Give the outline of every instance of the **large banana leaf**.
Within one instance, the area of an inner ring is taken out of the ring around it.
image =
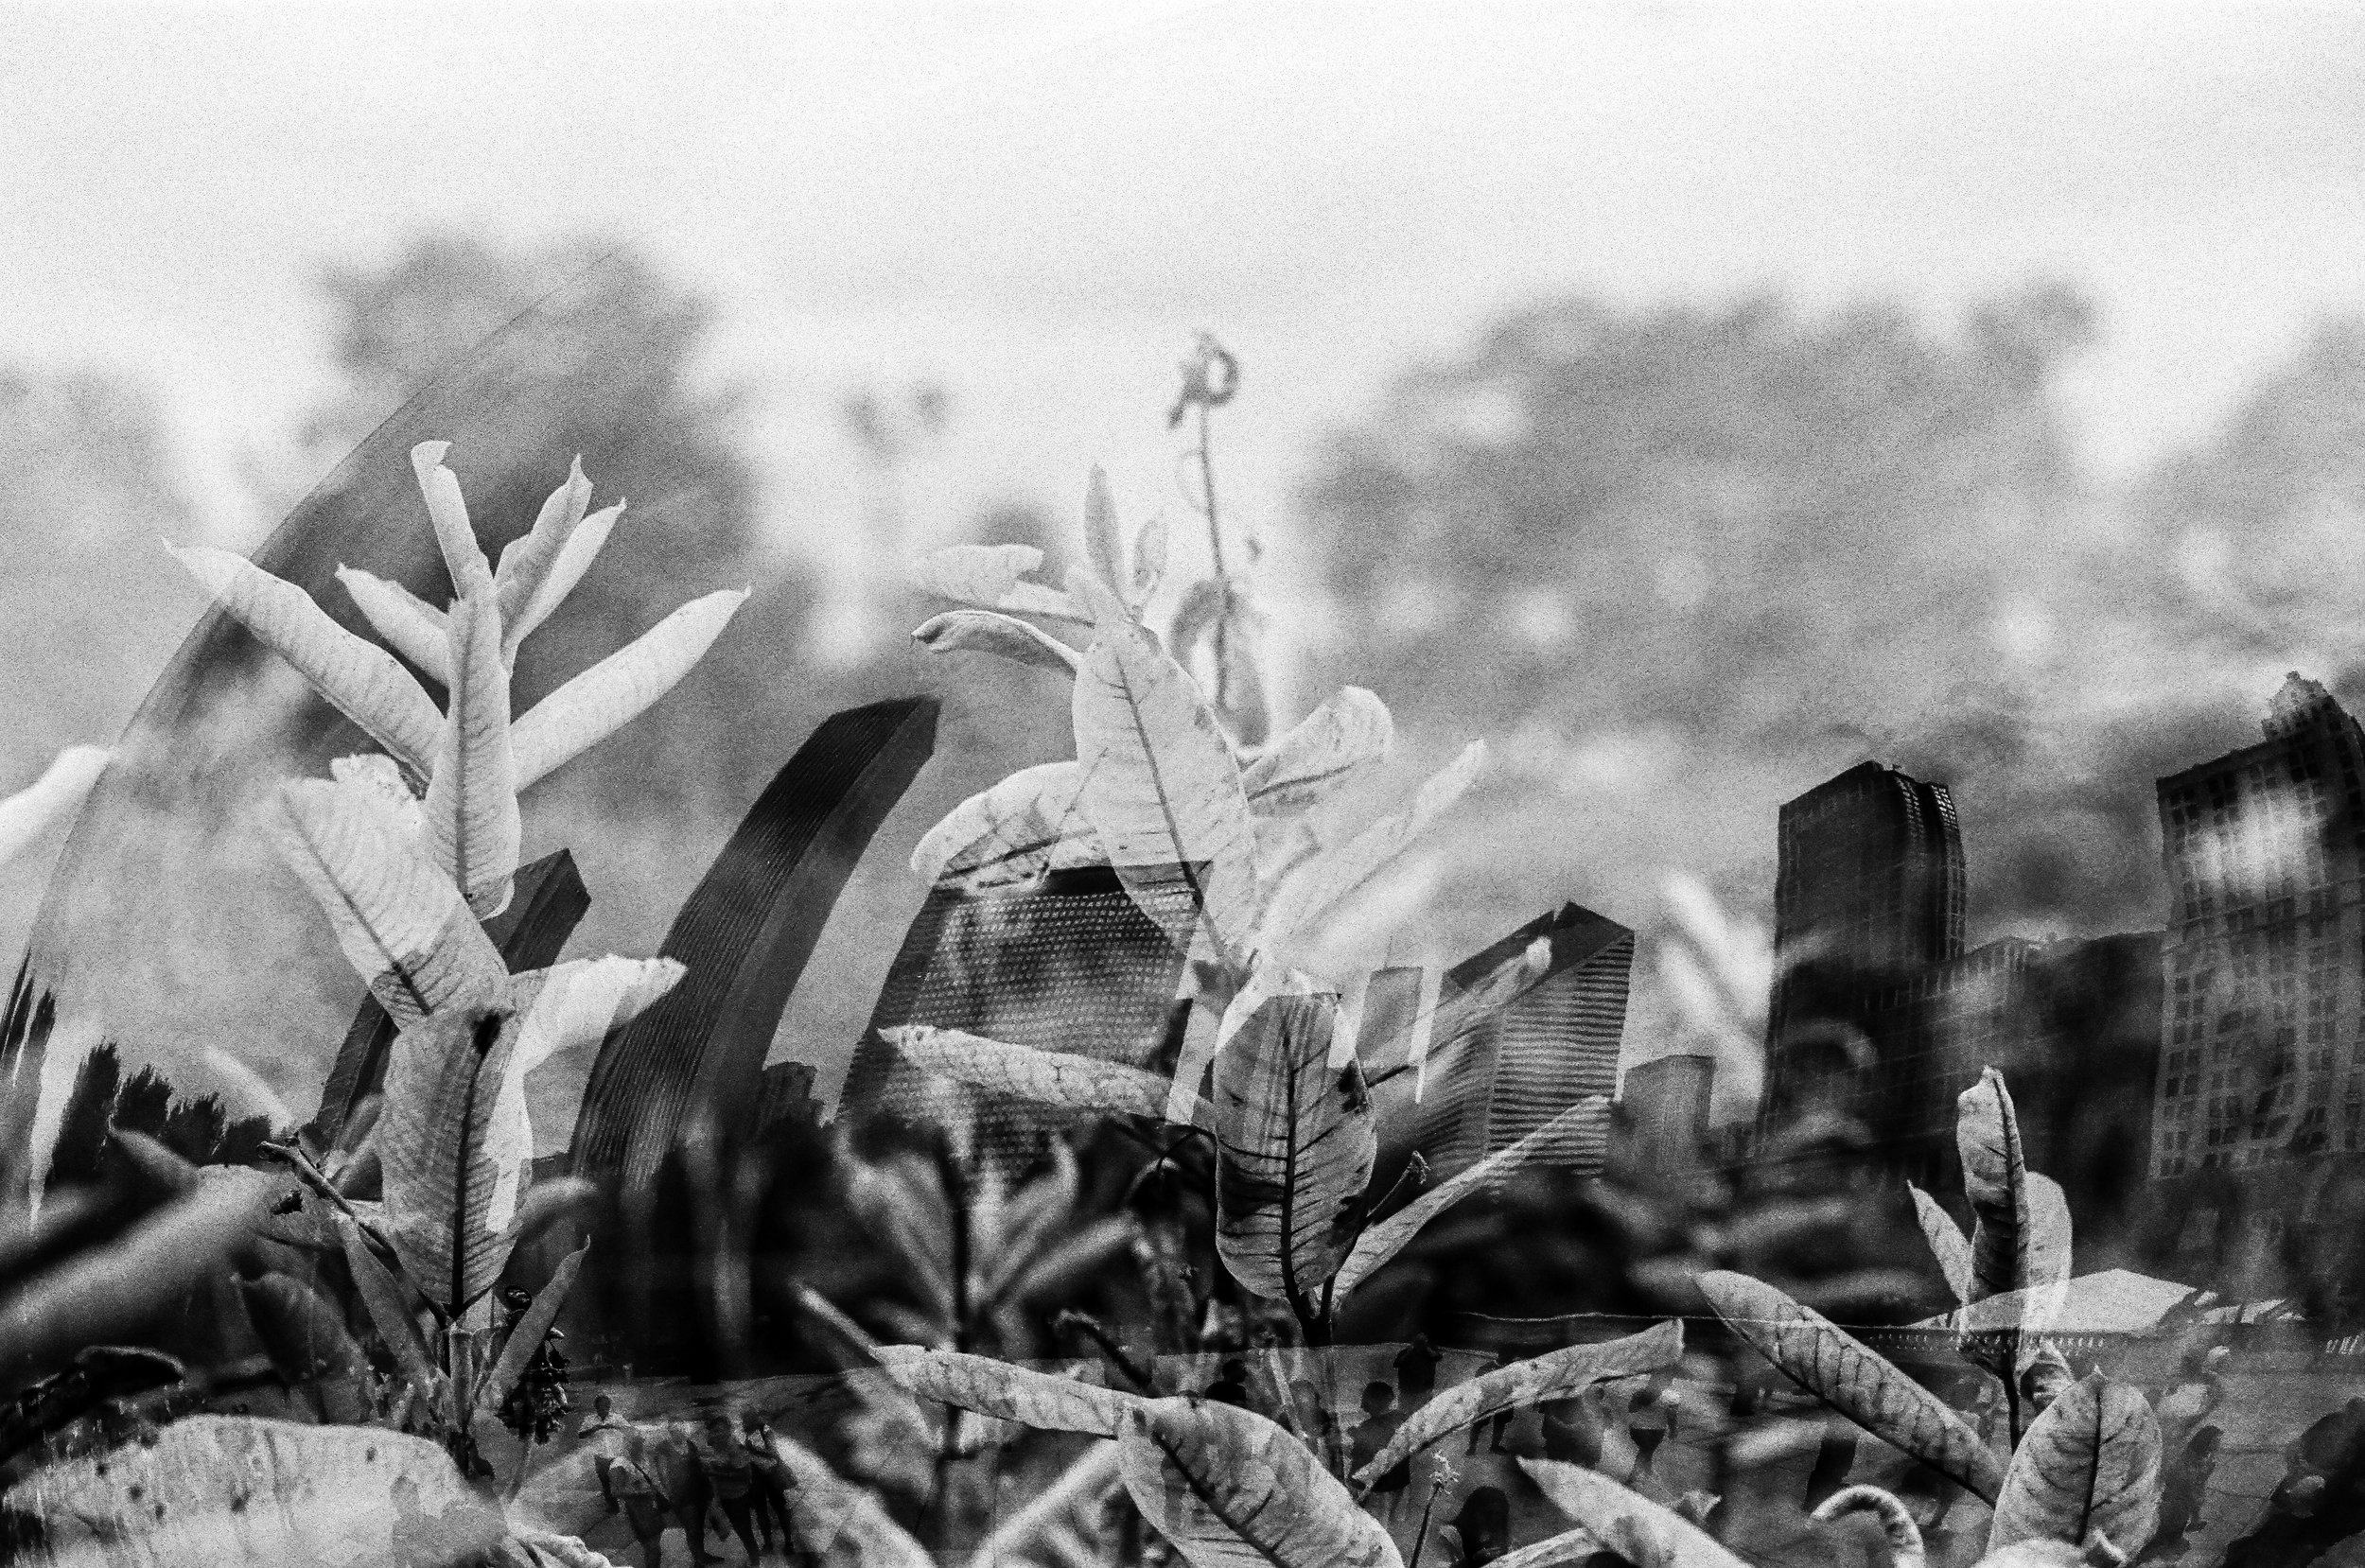
[[[1213,1402],[1170,1397],[1129,1407],[1119,1436],[1119,1464],[1126,1488],[1143,1515],[1196,1568],[1400,1568],[1401,1559],[1385,1528],[1358,1507],[1343,1486],[1324,1470],[1303,1442],[1254,1412]]]
[[[1243,1288],[1301,1309],[1310,1304],[1350,1254],[1360,1200],[1376,1157],[1375,1124],[1359,1063],[1332,1066],[1330,1050],[1337,1005],[1335,994],[1270,996],[1215,1060],[1214,1117],[1217,1146],[1218,1248],[1226,1266]]]
[[[391,1240],[410,1278],[447,1312],[458,1312],[495,1284],[515,1243],[503,1219],[495,1224],[495,1196],[505,1162],[516,1158],[515,1141],[499,1136],[495,1117],[502,1078],[517,1041],[517,1019],[501,1010],[447,1009],[398,1035],[390,1056],[383,1110],[375,1135],[383,1171]]]
[[[1104,1437],[1116,1437],[1124,1412],[1143,1402],[1137,1396],[982,1356],[910,1346],[882,1346],[874,1353],[890,1377],[918,1397],[1033,1428]]]
[[[429,840],[438,862],[481,919],[495,915],[507,906],[519,857],[521,825],[511,743],[509,673],[501,656],[501,627],[489,592],[459,600],[447,618],[448,699],[435,767],[424,806]]]

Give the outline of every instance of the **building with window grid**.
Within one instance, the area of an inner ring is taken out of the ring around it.
[[[2165,1006],[2150,1153],[2154,1176],[2284,1165],[2316,1155],[2365,1153],[2365,1059],[2357,1051],[2365,1009],[2365,733],[2320,684],[2293,672],[2271,701],[2260,742],[2158,781],[2157,793],[2172,913],[2164,951]]]

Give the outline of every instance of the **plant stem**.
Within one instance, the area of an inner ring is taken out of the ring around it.
[[[1407,1568],[1418,1568],[1425,1547],[1435,1501],[1444,1485],[1443,1477],[1433,1477],[1430,1497],[1426,1501],[1416,1535],[1416,1541]]]
[[[1201,474],[1203,512],[1207,524],[1213,568],[1223,598],[1213,626],[1214,704],[1218,712],[1224,708],[1226,697],[1226,637],[1230,608],[1230,591],[1220,535],[1212,463],[1210,409],[1203,401],[1197,408],[1199,433],[1199,458]]]

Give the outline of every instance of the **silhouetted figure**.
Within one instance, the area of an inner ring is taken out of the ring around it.
[[[795,1556],[794,1520],[787,1494],[797,1484],[780,1455],[771,1430],[761,1415],[751,1411],[743,1417],[741,1437],[751,1457],[754,1480],[755,1515],[759,1530],[769,1551],[772,1523],[777,1520],[782,1556]]]
[[[1504,1451],[1504,1437],[1515,1412],[1507,1408],[1492,1418],[1493,1432],[1490,1452],[1500,1453]],[[1480,1419],[1470,1426],[1465,1455],[1475,1455],[1479,1450],[1479,1443],[1489,1423],[1486,1419]],[[1500,1352],[1496,1352],[1495,1360],[1498,1367],[1502,1364],[1503,1358]],[[1483,1375],[1485,1368],[1473,1374]]]
[[[1833,1412],[1826,1418],[1814,1463],[1807,1480],[1804,1506],[1809,1512],[1845,1487],[1855,1457],[1858,1431],[1853,1421]]]
[[[1220,1367],[1218,1379],[1206,1389],[1205,1397],[1211,1401],[1241,1408],[1249,1408],[1249,1393],[1247,1380],[1247,1368],[1244,1363],[1236,1359],[1224,1361]]]
[[[1456,1516],[1446,1527],[1452,1530],[1459,1544],[1458,1568],[1479,1568],[1504,1556],[1509,1549],[1510,1511],[1507,1496],[1501,1490],[1492,1486],[1480,1486],[1464,1499]]]
[[[1443,1358],[1425,1334],[1416,1334],[1411,1342],[1393,1360],[1401,1406],[1408,1412],[1419,1408],[1435,1393],[1437,1368]]]
[[[610,1482],[610,1469],[615,1459],[624,1455],[632,1428],[614,1413],[611,1397],[604,1393],[595,1398],[593,1411],[581,1421],[577,1435],[578,1440],[591,1455],[595,1472],[610,1512],[618,1511],[619,1504]]]
[[[650,1467],[645,1435],[627,1429],[623,1453],[609,1461],[603,1479],[613,1503],[621,1507],[630,1532],[642,1552],[645,1568],[661,1568],[663,1532],[674,1507]],[[693,1557],[698,1555],[696,1535],[692,1535]]]
[[[2225,1568],[2296,1568],[2314,1559],[2334,1544],[2365,1529],[2365,1401],[2356,1401],[2316,1421],[2286,1450],[2288,1471],[2269,1500],[2266,1514],[2249,1533],[2229,1545],[2224,1559]]]
[[[1638,1470],[1644,1474],[1653,1474],[1656,1451],[1670,1434],[1679,1401],[1673,1391],[1650,1385],[1636,1393],[1629,1402],[1628,1418],[1629,1432],[1638,1454]]]
[[[1352,1433],[1351,1468],[1358,1472],[1377,1457],[1403,1424],[1403,1414],[1395,1409],[1395,1393],[1388,1383],[1375,1381],[1367,1385],[1360,1402],[1365,1419]],[[1370,1495],[1378,1517],[1393,1524],[1402,1497],[1410,1481],[1410,1461],[1408,1455],[1374,1481]]]
[[[760,1556],[752,1529],[752,1513],[755,1498],[754,1457],[738,1436],[727,1414],[717,1410],[707,1417],[703,1438],[692,1446],[693,1461],[732,1530],[741,1541],[752,1564]]]
[[[1320,1388],[1311,1380],[1298,1379],[1290,1385],[1290,1394],[1305,1438],[1321,1457],[1326,1468],[1335,1469],[1348,1458],[1337,1416]]]
[[[2204,1424],[2169,1459],[2164,1470],[2162,1506],[2154,1544],[2181,1542],[2192,1529],[2203,1523],[2202,1510],[2222,1437],[2219,1427]]]

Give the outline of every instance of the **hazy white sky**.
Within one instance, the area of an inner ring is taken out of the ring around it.
[[[1227,483],[1245,508],[1277,514],[1315,434],[1354,413],[1409,357],[1448,349],[1489,312],[1543,290],[1582,288],[1637,301],[1778,286],[1814,302],[1878,290],[1944,308],[2041,270],[2083,284],[2104,304],[2109,338],[2074,388],[2095,458],[2125,466],[2198,429],[2320,312],[2365,306],[2365,13],[2349,7],[1567,4],[1200,5],[661,7],[313,5],[0,9],[0,355],[130,367],[166,394],[220,531],[252,538],[266,525],[236,480],[320,388],[323,318],[310,283],[323,260],[378,256],[427,224],[639,235],[725,300],[731,361],[762,375],[774,514],[785,539],[825,551],[853,499],[826,411],[849,385],[934,375],[960,399],[944,509],[1001,492],[1066,497],[1095,456],[1154,498],[1171,496],[1162,407],[1189,331],[1212,326],[1243,353],[1250,377],[1229,438]]]

